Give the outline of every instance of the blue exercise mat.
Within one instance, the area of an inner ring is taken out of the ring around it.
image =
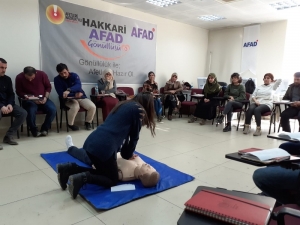
[[[137,190],[127,191],[113,192],[112,193],[110,189],[106,189],[100,186],[89,184],[86,185],[86,187],[81,189],[79,194],[94,206],[97,210],[105,210],[113,208],[122,205],[139,198],[166,190],[183,184],[192,181],[194,177],[174,169],[164,164],[154,160],[137,152],[136,152],[145,162],[153,166],[160,174],[160,180],[156,187],[148,188],[143,187],[142,183],[138,180],[131,181],[127,182],[120,181],[117,185],[124,184],[134,184],[136,189]],[[47,153],[42,153],[41,156],[56,172],[56,164],[60,163],[73,162],[81,166],[91,167],[76,159],[64,151],[65,152]]]

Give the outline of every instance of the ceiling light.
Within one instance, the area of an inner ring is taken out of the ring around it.
[[[291,8],[298,7],[300,6],[300,0],[285,0],[283,1],[271,3],[269,5],[278,10],[282,10]]]
[[[160,7],[166,7],[181,3],[180,1],[174,0],[148,0],[145,2],[152,4],[153,4]]]
[[[197,18],[205,21],[214,21],[218,20],[227,19],[224,17],[212,15],[202,15],[204,16],[200,16]]]

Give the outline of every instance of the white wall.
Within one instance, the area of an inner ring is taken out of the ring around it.
[[[209,54],[211,51],[211,63],[210,72],[214,72],[218,77],[219,81],[224,81],[228,83],[230,75],[234,72],[240,72],[241,61],[241,56],[243,43],[243,27],[238,28],[234,28],[211,31],[209,33],[209,39],[206,72],[208,75],[209,71]],[[284,76],[282,72],[284,51],[287,21],[280,21],[278,22],[261,24],[260,32],[259,47],[257,62],[257,74],[258,84],[262,84],[262,79],[264,74],[270,72],[274,74],[275,78],[280,78]]]
[[[208,31],[204,29],[199,28],[169,20],[134,10],[122,7],[98,0],[73,0],[68,2],[104,11],[139,20],[156,24],[158,32],[157,41],[156,68],[156,77],[160,87],[164,85],[174,71],[179,74],[179,80],[184,80],[196,84],[197,77],[204,74],[205,70],[206,56],[208,41]],[[40,69],[40,59],[39,46],[40,42],[39,27],[39,23],[38,0],[1,0],[0,27],[1,32],[0,35],[0,56],[8,61],[8,67],[7,74],[14,80],[16,75],[22,71],[25,66],[33,66],[37,69]],[[89,95],[92,84],[84,84],[83,88]],[[54,89],[51,94],[52,98],[56,100],[57,96]],[[139,85],[135,85],[134,88],[136,91]]]

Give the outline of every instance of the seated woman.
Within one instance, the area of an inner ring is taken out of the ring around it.
[[[103,72],[104,75],[103,78],[99,79],[98,82],[98,87],[99,91],[103,92],[104,90],[105,94],[110,94],[112,95],[101,98],[101,100],[97,102],[97,106],[102,108],[103,121],[105,121],[105,120],[110,112],[116,105],[118,103],[118,99],[116,98],[114,94],[116,92],[117,86],[116,88],[116,83],[113,76],[113,71],[110,69],[105,69]]]
[[[155,83],[155,76],[154,72],[150,71],[148,74],[148,80],[144,82],[143,87],[143,92],[150,92],[154,94],[158,94],[158,85],[156,81]],[[154,97],[154,106],[157,117],[158,122],[161,122],[162,118],[162,105],[160,97]]]
[[[75,163],[57,164],[58,180],[61,187],[64,191],[66,189],[68,180],[70,181],[69,191],[74,200],[77,196],[82,186],[87,183],[103,186],[108,188],[117,184],[119,177],[117,162],[117,152],[119,151],[123,159],[134,159],[134,153],[139,137],[141,127],[146,125],[150,130],[153,137],[155,134],[154,110],[153,101],[153,96],[149,93],[138,93],[133,99],[119,103],[112,111],[107,118],[105,122],[101,125],[89,135],[84,143],[83,148],[86,152],[91,162],[95,169],[88,168],[79,166]]]
[[[169,108],[168,111],[168,120],[172,120],[172,117],[173,109],[176,114],[178,111],[180,106],[180,102],[184,101],[185,98],[184,97],[182,93],[183,88],[182,87],[181,83],[178,81],[177,80],[178,76],[177,73],[173,73],[170,80],[167,82],[164,88],[165,98],[165,108]]]
[[[121,154],[118,151],[117,155],[118,175],[119,180],[124,181],[129,181],[133,180],[140,179],[144,187],[151,187],[156,186],[159,180],[160,174],[150,165],[145,163],[138,155],[134,154],[134,158],[127,160],[122,158]],[[68,148],[68,153],[74,157],[87,164],[94,167],[85,150],[84,149],[80,149],[74,146],[70,134],[66,138],[66,144]]]
[[[203,91],[204,96],[197,105],[194,114],[194,116],[187,122],[192,123],[198,119],[196,118],[200,118],[200,125],[204,125],[206,121],[206,120],[210,120],[216,117],[216,107],[218,103],[217,101],[212,98],[215,97],[220,93],[220,85],[218,84],[216,75],[214,73],[210,73],[207,78]]]
[[[222,113],[217,119],[217,123],[221,124],[222,123],[223,123],[224,116],[227,115],[227,122],[226,126],[223,130],[223,132],[226,132],[231,131],[231,127],[232,111],[235,109],[241,109],[244,105],[238,101],[245,100],[246,98],[245,88],[242,84],[241,86],[242,79],[238,73],[233,73],[231,76],[231,84],[228,85],[226,89],[224,94],[224,98],[228,100]]]
[[[263,78],[264,84],[256,88],[253,94],[252,94],[250,106],[247,111],[246,114],[245,123],[244,134],[248,134],[250,131],[251,120],[253,115],[255,116],[256,126],[257,124],[256,130],[253,135],[254,136],[260,136],[261,134],[261,115],[272,110],[272,108],[273,96],[274,92],[280,84],[282,79],[278,79],[275,83],[273,74],[269,73],[266,73]]]

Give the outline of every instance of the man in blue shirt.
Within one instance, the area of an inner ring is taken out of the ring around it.
[[[67,111],[68,115],[68,127],[74,131],[79,130],[78,126],[74,125],[74,121],[77,114],[80,108],[80,106],[87,110],[85,125],[86,129],[89,130],[91,129],[91,123],[94,117],[95,111],[96,111],[96,107],[93,102],[86,97],[85,93],[82,89],[81,82],[79,76],[75,73],[69,72],[68,68],[66,64],[61,63],[56,66],[56,70],[60,74],[54,78],[54,82],[55,88],[59,96],[61,101],[64,101],[65,105],[70,109]]]

